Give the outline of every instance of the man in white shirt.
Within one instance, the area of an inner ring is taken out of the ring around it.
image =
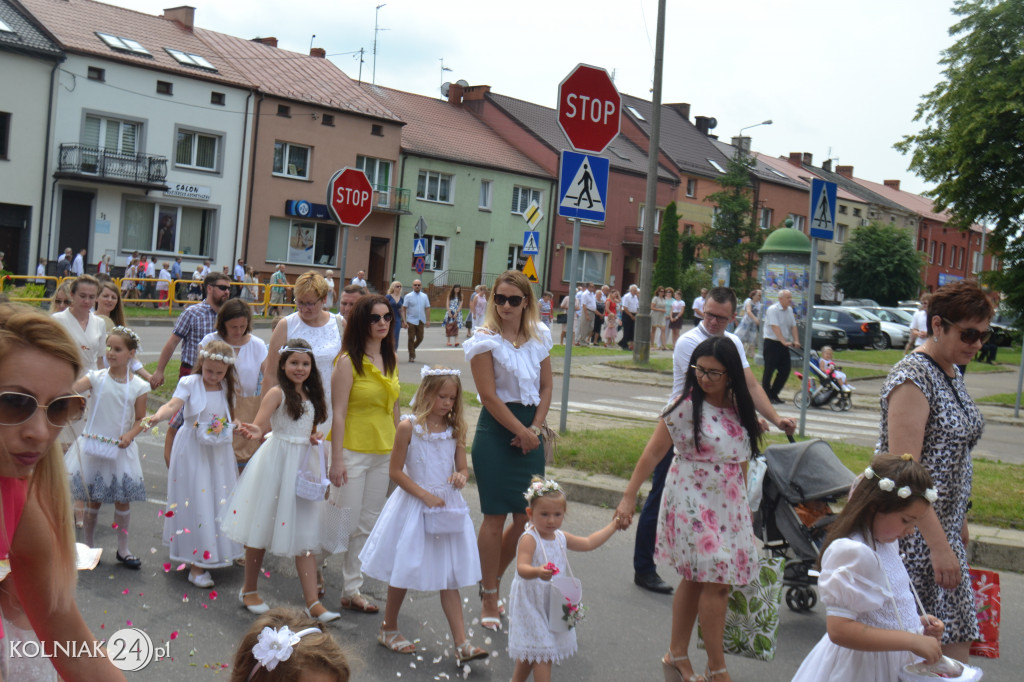
[[[638,286],[634,284],[629,286],[629,292],[622,297],[622,316],[623,336],[618,345],[625,350],[633,350],[633,344],[635,329],[635,320],[639,307]]]
[[[706,300],[705,298],[708,294],[708,289],[702,288],[699,296],[695,298],[692,304],[692,309],[694,325],[696,327],[703,319],[703,311]]]
[[[910,335],[905,350],[909,351],[923,344],[927,338],[928,334],[927,311],[928,302],[930,298],[930,294],[924,293],[920,300],[918,310],[914,313],[910,327]]]
[[[593,331],[596,314],[596,303],[595,288],[593,282],[588,282],[582,292],[580,304],[582,317],[580,327],[580,334],[575,340],[575,345],[589,345]]]
[[[85,274],[84,265],[84,258],[87,251],[83,248],[74,258],[71,268],[71,272],[76,276],[81,276]]]
[[[368,286],[365,279],[365,271],[359,270],[355,278],[354,276],[349,283],[364,287]]]
[[[794,311],[791,306],[792,294],[788,289],[779,291],[778,302],[768,308],[765,315],[763,352],[764,370],[761,386],[773,404],[783,404],[779,392],[783,389],[791,371],[790,348],[801,349]]]
[[[414,363],[417,347],[422,343],[425,327],[430,327],[430,301],[428,296],[421,291],[421,280],[413,280],[412,287],[413,291],[405,295],[401,309],[403,318],[402,323],[407,329],[409,361]]]

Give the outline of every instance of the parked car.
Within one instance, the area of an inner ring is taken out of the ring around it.
[[[901,322],[896,322],[884,319],[874,311],[863,308],[853,308],[870,318],[879,321],[881,330],[881,338],[875,346],[878,350],[893,347],[901,348],[905,347],[910,337],[910,333],[909,324],[905,324]]]
[[[844,307],[880,307],[878,303],[872,299],[864,298],[847,298],[842,301],[840,305]]]
[[[897,307],[881,307],[877,308],[864,308],[873,313],[882,320],[904,325],[909,327],[912,322],[914,313],[916,310],[916,306],[913,311],[907,310]]]
[[[815,321],[812,327],[812,340],[811,345],[813,350],[818,350],[827,345],[835,349],[849,348],[849,342],[846,333],[840,328],[833,325]],[[800,335],[800,340],[803,344],[804,336],[804,326],[802,321],[798,323],[798,331]]]
[[[815,306],[814,311],[814,322],[832,325],[839,327],[846,333],[850,347],[869,348],[881,343],[881,326],[878,320],[869,318],[863,313],[854,308],[827,306]]]
[[[1011,346],[1015,341],[1019,341],[1022,336],[1022,332],[1019,326],[1019,319],[1001,306],[996,315],[992,319],[990,324],[992,331],[992,341],[998,346]]]

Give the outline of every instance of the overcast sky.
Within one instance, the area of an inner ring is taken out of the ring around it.
[[[757,151],[775,156],[811,151],[816,166],[831,155],[840,164],[854,166],[856,175],[870,180],[901,179],[904,189],[919,192],[927,187],[907,170],[907,159],[891,147],[898,139],[920,128],[913,120],[920,97],[940,81],[939,53],[951,44],[952,0],[724,0],[668,0],[662,102],[690,102],[692,115],[714,116],[719,123],[714,132],[727,141],[743,127],[771,118],[774,124],[747,130]],[[379,12],[376,66],[377,84],[437,97],[441,82],[464,79],[473,85],[488,84],[494,92],[555,107],[558,84],[578,62],[607,68],[621,93],[651,97],[658,0],[514,0],[510,2],[455,0],[388,0]],[[309,0],[194,0],[197,26],[247,38],[274,35],[282,48],[308,54],[310,44],[325,48],[333,62],[354,79],[359,76],[359,58],[348,53],[365,48],[362,80],[372,80],[376,0],[313,1]],[[114,4],[157,15],[174,3],[169,0],[114,0]],[[441,73],[441,58],[451,72]]]

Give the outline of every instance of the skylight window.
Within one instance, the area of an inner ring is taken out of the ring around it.
[[[768,170],[772,173],[781,178],[787,178],[787,176],[781,172],[771,167],[768,167]]]
[[[165,51],[181,64],[217,72],[217,68],[204,57],[174,49],[164,47]]]
[[[627,109],[638,119],[642,121],[646,121],[643,115],[634,107],[630,105],[627,105]]]
[[[707,159],[710,165],[712,165],[715,169],[721,173],[726,173],[726,170],[716,161],[712,159]]]
[[[0,31],[14,33],[14,30],[2,19],[0,19]]]
[[[140,55],[151,56],[150,52],[138,42],[128,38],[120,37],[105,33],[97,32],[96,35],[111,48],[118,51],[122,51]]]

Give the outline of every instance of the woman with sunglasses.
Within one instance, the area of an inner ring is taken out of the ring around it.
[[[494,631],[500,630],[499,580],[513,559],[527,519],[521,492],[529,487],[532,476],[544,474],[545,460],[540,434],[551,403],[552,379],[549,353],[552,347],[551,330],[540,321],[538,304],[530,283],[523,273],[510,270],[497,277],[487,306],[483,323],[463,345],[483,407],[478,420],[472,450],[473,465],[484,519],[479,530],[478,540],[482,577],[480,592],[482,603],[481,626]],[[511,525],[505,526],[509,513],[512,517]]]
[[[968,540],[966,516],[972,490],[972,450],[981,438],[984,425],[982,414],[968,394],[959,365],[966,365],[989,337],[993,305],[977,283],[962,280],[941,287],[933,294],[927,306],[928,338],[893,367],[881,391],[881,427],[876,452],[909,453],[929,470],[940,496],[919,522],[916,532],[900,541],[906,567],[927,612],[944,621],[943,653],[966,663],[971,642],[979,638],[973,595],[965,551]]]
[[[383,507],[390,482],[389,467],[399,416],[399,386],[396,354],[390,327],[395,323],[391,306],[383,295],[374,294],[361,296],[353,306],[345,330],[342,356],[338,360],[331,375],[333,411],[338,419],[328,436],[332,453],[329,478],[332,485],[331,498],[337,506],[350,509],[357,520],[342,558],[341,608],[364,613],[377,613],[379,608],[359,593],[363,581],[359,554]]]
[[[49,309],[51,314],[62,312],[70,307],[72,301],[71,290],[71,284],[72,280],[66,280],[58,286],[53,296]]]
[[[10,574],[4,581],[4,614],[11,623],[27,619],[46,651],[54,652],[51,662],[64,680],[124,680],[123,675],[104,657],[69,657],[67,643],[76,642],[89,649],[98,637],[89,630],[75,603],[76,557],[66,471],[57,438],[63,427],[81,418],[85,408],[85,399],[73,393],[72,387],[83,366],[77,344],[60,324],[38,310],[15,304],[0,304],[0,493],[3,531],[0,535],[0,558],[9,558]]]

